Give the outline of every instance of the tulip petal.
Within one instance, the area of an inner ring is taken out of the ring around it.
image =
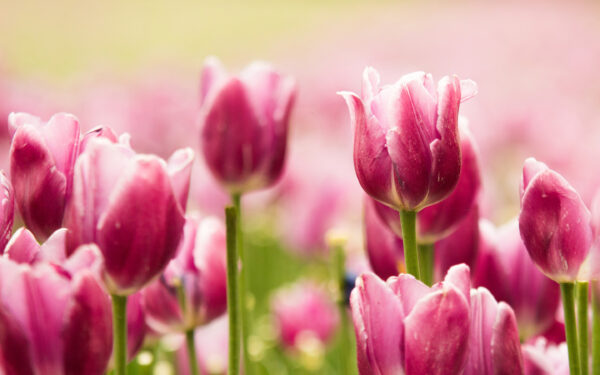
[[[470,339],[470,349],[464,375],[494,374],[494,370],[492,356],[492,348],[493,330],[497,317],[498,304],[494,298],[488,290],[484,288],[479,288],[471,292]]]
[[[224,68],[219,60],[216,57],[212,56],[205,60],[201,75],[200,84],[200,105],[206,102],[208,96],[211,92],[215,92],[216,88],[226,77],[226,73]]]
[[[466,80],[460,80],[461,103],[468,100],[477,95],[478,91],[478,89],[477,84],[473,81],[469,79],[464,79]]]
[[[505,302],[499,302],[498,307],[497,318],[493,327],[493,333],[491,345],[491,352],[494,369],[494,375],[503,375],[524,374],[524,369],[516,318],[512,309]]]
[[[103,213],[98,223],[97,242],[104,256],[104,265],[112,285],[119,293],[137,290],[159,274],[174,255],[181,236],[184,223],[183,213],[174,195],[163,161],[153,156],[136,156],[135,162],[126,169],[111,194],[109,206]]]
[[[443,283],[450,283],[463,293],[463,295],[467,301],[467,303],[470,303],[471,280],[470,271],[469,267],[465,263],[453,266],[449,269]]]
[[[56,167],[63,175],[67,176],[67,181],[71,181],[69,177],[72,173],[76,157],[79,153],[79,146],[80,132],[79,123],[76,117],[70,114],[63,113],[59,113],[52,116],[48,122],[39,129],[52,156]]]
[[[3,374],[10,375],[35,375],[29,344],[28,338],[19,322],[6,311],[0,304],[0,368]]]
[[[107,295],[90,272],[83,271],[75,276],[72,286],[73,290],[73,296],[65,312],[65,326],[62,336],[64,343],[64,366],[66,375],[76,375],[80,374],[99,375],[104,373],[112,352],[112,331],[111,306]]]
[[[520,197],[521,201],[522,201],[525,190],[529,185],[530,181],[539,173],[546,170],[549,170],[548,166],[545,163],[537,161],[535,158],[527,158],[524,164],[522,178],[520,182]]]
[[[8,121],[8,129],[11,140],[18,129],[19,128],[28,125],[36,127],[40,127],[43,125],[43,121],[38,117],[27,113],[21,112],[17,113],[13,112],[9,114]]]
[[[397,276],[389,278],[387,282],[388,287],[395,293],[400,302],[402,309],[402,315],[397,318],[399,319],[403,316],[408,316],[416,304],[425,296],[431,292],[431,289],[426,285],[409,274],[401,274]]]
[[[189,192],[191,171],[194,159],[194,151],[190,148],[178,149],[169,159],[167,163],[167,168],[176,197],[183,211],[185,211]]]
[[[22,227],[17,230],[10,240],[6,247],[6,256],[14,262],[22,264],[34,264],[40,255],[40,246],[31,232],[25,228]]]
[[[405,331],[405,369],[407,375],[418,375],[427,374],[434,375],[459,374],[463,368],[468,352],[469,324],[469,307],[462,293],[449,284],[442,289],[430,294],[419,301],[404,321]]]
[[[0,255],[4,253],[5,247],[11,236],[14,219],[14,191],[11,183],[4,173],[4,171],[0,171]]]
[[[350,300],[355,329],[357,344],[358,367],[360,375],[376,375],[403,374],[402,365],[403,355],[401,345],[403,338],[402,310],[399,300],[388,286],[374,274],[365,273],[357,279],[355,288],[351,294]]]

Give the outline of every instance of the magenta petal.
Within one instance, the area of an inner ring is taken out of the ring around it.
[[[133,360],[143,345],[148,329],[145,320],[145,314],[143,309],[141,292],[136,292],[128,297],[127,302],[127,330],[128,340],[127,344],[128,360]]]
[[[491,352],[495,375],[503,375],[524,374],[523,360],[521,352],[521,348],[517,323],[513,310],[505,302],[499,302],[497,317],[493,327],[493,336],[491,344]]]
[[[458,78],[454,77],[445,77],[440,80],[438,86],[438,113],[436,127],[439,134],[440,138],[435,140],[430,144],[433,164],[429,189],[429,194],[427,198],[428,204],[436,203],[447,197],[453,190],[457,184],[461,168],[461,155],[459,134],[458,127],[458,114],[460,102],[460,86]]]
[[[87,244],[79,247],[75,253],[65,260],[62,266],[66,271],[73,275],[84,269],[89,269],[96,273],[102,262],[102,256],[100,251],[95,244]]]
[[[402,316],[407,316],[413,309],[416,304],[425,296],[431,292],[431,289],[426,285],[409,274],[401,274],[397,276],[389,278],[387,282],[388,287],[395,293],[402,307]]]
[[[494,374],[494,370],[492,356],[492,344],[494,323],[496,322],[498,305],[495,299],[487,289],[483,288],[478,288],[477,290],[473,290],[471,296],[471,313],[470,318],[471,322],[470,329],[470,347],[469,354],[465,371],[465,375]]]
[[[191,171],[194,159],[194,151],[190,148],[183,149],[180,149],[174,152],[167,162],[167,168],[173,187],[177,199],[183,211],[185,211],[189,192]]]
[[[363,75],[362,88],[361,95],[367,105],[369,104],[375,95],[379,92],[379,88],[380,78],[379,73],[372,67],[368,67],[364,69]]]
[[[0,369],[4,375],[35,375],[29,344],[29,339],[23,328],[17,320],[7,311],[0,305]]]
[[[27,226],[34,234],[43,239],[48,236],[55,230],[61,227],[64,212],[65,196],[67,189],[67,180],[65,175],[57,169],[51,153],[38,129],[30,125],[26,125],[17,129],[12,141],[10,152],[10,168],[11,180],[15,190],[15,198],[22,216]]]
[[[49,262],[55,264],[61,264],[65,261],[66,257],[66,240],[67,228],[60,228],[53,233],[40,247],[40,252],[39,256],[37,260],[45,262]]]
[[[521,212],[519,218],[519,226],[522,239],[532,259],[541,270],[549,277],[559,282],[576,280],[582,264],[588,255],[592,242],[591,215],[578,194],[568,183],[564,178],[557,173],[548,169],[538,173],[529,182],[523,195]]]
[[[226,77],[226,73],[224,68],[219,60],[215,57],[210,56],[205,60],[201,75],[200,84],[200,103],[203,104],[207,100],[207,96],[212,92],[214,92],[216,88]]]
[[[544,163],[540,162],[533,158],[527,158],[524,164],[522,178],[520,182],[520,198],[522,201],[525,190],[528,186],[530,181],[539,173],[546,170],[549,170],[548,166]]]
[[[72,283],[73,292],[72,299],[65,313],[65,326],[62,336],[64,343],[64,366],[66,375],[93,374],[103,374],[106,368],[112,352],[112,331],[111,308],[108,296],[91,273],[84,271],[76,275]]]
[[[173,193],[170,180],[163,162],[159,159],[151,156],[137,156],[135,162],[124,172],[110,197],[110,204],[98,223],[97,242],[105,258],[104,266],[109,278],[109,288],[113,292],[128,294],[139,289],[160,273],[174,255],[181,236],[184,223],[182,211]]]
[[[43,125],[43,121],[38,117],[27,113],[21,112],[16,113],[14,112],[9,114],[8,121],[8,129],[11,140],[18,129],[18,128],[22,127],[26,125],[30,125],[36,127],[40,127]]]
[[[4,253],[5,247],[11,236],[14,219],[14,191],[11,183],[4,173],[4,171],[0,171],[0,255]]]
[[[161,333],[166,333],[181,330],[183,329],[183,314],[177,299],[175,287],[168,285],[164,277],[161,276],[158,280],[156,280],[146,287],[141,291],[143,304],[146,314],[146,320],[149,326],[154,330]]]
[[[468,351],[469,325],[469,307],[462,293],[452,286],[445,286],[444,288],[428,295],[419,301],[404,321],[405,331],[405,365],[406,375],[417,375],[428,374],[435,375],[460,374],[464,366]]]
[[[22,264],[34,264],[40,255],[40,246],[31,232],[25,228],[22,227],[17,230],[11,238],[6,247],[6,256],[14,262]]]
[[[450,283],[463,293],[463,295],[467,301],[467,303],[470,303],[471,286],[471,282],[470,269],[465,263],[453,266],[448,270],[448,271],[444,280],[444,283]]]
[[[403,358],[401,345],[403,338],[402,310],[398,299],[387,285],[375,275],[370,273],[365,273],[357,279],[355,288],[351,294],[350,300],[355,329],[357,344],[358,365],[360,375],[376,375],[399,374],[403,373],[402,358]]]
[[[385,134],[383,130],[379,125],[375,117],[368,118],[362,101],[359,97],[351,93],[344,92],[339,94],[345,99],[350,111],[351,122],[354,126],[354,165],[356,174],[361,185],[366,192],[375,199],[391,204],[393,199],[390,195],[392,166],[391,160],[387,151],[386,144]]]
[[[67,177],[67,181],[70,181],[76,157],[79,153],[79,144],[80,134],[79,123],[76,117],[72,115],[64,113],[59,113],[52,116],[48,122],[39,129],[45,140],[45,142],[52,155],[56,167],[61,173]]]

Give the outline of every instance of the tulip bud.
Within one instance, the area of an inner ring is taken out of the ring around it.
[[[215,58],[207,60],[202,74],[201,95],[200,140],[206,163],[215,178],[231,193],[240,193],[264,188],[273,184],[281,175],[285,158],[289,118],[296,91],[294,80],[290,77],[281,75],[268,65],[263,63],[250,64],[238,77],[227,77],[223,68]]]
[[[436,91],[432,75],[419,72],[405,75],[396,84],[379,87],[379,75],[374,68],[366,68],[363,75],[362,99],[354,93],[344,92],[340,93],[346,100],[355,129],[354,146],[354,162],[356,174],[363,189],[373,198],[397,210],[418,211],[447,197],[457,184],[461,168],[461,151],[458,130],[458,114],[460,103],[474,95],[477,88],[472,81],[460,81],[456,76],[446,77],[439,81]]]
[[[0,261],[0,358],[0,372],[10,375],[15,374],[52,375],[103,374],[107,366],[112,350],[112,329],[110,300],[89,270],[84,270],[73,275],[66,275],[45,264],[34,267],[18,264],[2,257]]]
[[[592,243],[591,214],[584,204],[580,196],[561,175],[549,169],[545,164],[529,157],[525,162],[521,187],[521,212],[519,216],[519,227],[522,238],[531,258],[540,270],[547,276],[557,282],[569,282],[588,279],[590,275],[584,275],[582,266],[589,254]]]
[[[303,341],[308,338],[318,340],[322,345],[327,344],[337,329],[339,322],[338,310],[332,299],[321,289],[315,285],[308,282],[302,282],[287,288],[280,289],[273,298],[271,304],[281,344],[288,349],[302,350]]]
[[[480,250],[473,278],[475,286],[484,286],[499,300],[506,302],[514,309],[519,327],[521,338],[525,340],[542,333],[553,324],[560,301],[560,292],[558,284],[545,276],[535,265],[531,259],[519,234],[518,221],[514,219],[497,230],[489,222],[481,222]]]
[[[404,374],[408,375],[427,374],[459,374],[463,370],[468,353],[469,327],[469,292],[470,284],[468,267],[461,265],[450,269],[444,281],[430,288],[410,275],[404,274],[389,278],[387,283],[370,273],[364,273],[357,280],[356,286],[351,295],[351,306],[355,329],[357,344],[358,367],[360,375],[380,374]]]
[[[11,235],[14,219],[14,192],[11,184],[9,180],[6,176],[3,171],[0,171],[0,248],[0,256],[4,251],[5,247]]]
[[[79,151],[80,133],[78,120],[72,115],[62,113],[54,115],[46,124],[39,118],[23,113],[12,113],[9,117],[9,131],[12,136],[10,152],[10,170],[11,180],[16,193],[15,198],[22,217],[27,227],[40,239],[45,239],[55,230],[61,228],[66,204],[71,193],[72,188],[73,168]]]
[[[184,332],[209,322],[224,313],[226,309],[226,241],[224,225],[217,218],[207,218],[200,221],[188,217],[185,225],[183,237],[179,245],[177,257],[170,262],[162,277],[151,284],[142,291],[144,308],[146,313],[147,321],[151,328],[159,332]]]
[[[153,155],[138,155],[125,144],[115,144],[101,137],[89,141],[84,152],[78,158],[75,168],[72,199],[68,202],[65,218],[65,225],[68,229],[67,238],[67,254],[72,254],[79,245],[92,242],[97,244],[104,257],[104,281],[111,294],[128,295],[138,290],[160,274],[175,253],[182,231],[184,220],[182,208],[177,197],[165,161]]]
[[[497,303],[489,291],[484,288],[480,288],[471,291],[471,319],[469,353],[464,375],[523,374],[523,362],[516,319],[511,307],[503,302]]]

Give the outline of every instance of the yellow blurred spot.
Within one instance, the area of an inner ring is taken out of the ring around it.
[[[156,375],[174,375],[174,369],[170,362],[164,361],[160,361],[155,366],[153,374]]]
[[[348,236],[346,232],[338,229],[332,229],[327,232],[325,238],[326,236],[326,242],[329,247],[334,248],[345,247],[346,244],[348,239]]]
[[[248,351],[250,356],[253,361],[259,361],[263,359],[265,354],[266,348],[265,342],[259,336],[255,335],[251,335],[248,339]]]
[[[321,340],[311,331],[301,331],[296,338],[296,347],[299,352],[299,360],[303,367],[311,371],[315,371],[321,368],[324,362],[325,348]]]
[[[152,353],[148,351],[143,351],[138,355],[137,360],[137,362],[142,366],[147,366],[151,365],[154,359],[154,357]]]

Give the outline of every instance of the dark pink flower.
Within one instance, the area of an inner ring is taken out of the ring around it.
[[[4,251],[4,249],[11,235],[14,219],[14,191],[10,182],[4,173],[4,171],[0,171],[0,244],[0,256]]]
[[[201,129],[200,142],[206,163],[216,179],[231,193],[238,193],[265,188],[273,184],[281,175],[285,159],[289,119],[296,91],[294,79],[280,74],[266,63],[253,63],[244,70],[238,76],[228,77],[219,61],[210,57],[206,62],[203,70],[200,92],[201,110],[200,123]]]
[[[457,184],[461,168],[461,151],[458,130],[458,114],[460,102],[472,97],[477,89],[472,81],[460,81],[456,76],[446,77],[439,81],[436,90],[432,75],[419,72],[406,75],[394,84],[380,87],[379,76],[374,68],[366,68],[363,75],[362,98],[353,93],[341,92],[350,108],[351,119],[355,129],[354,152],[354,165],[359,182],[365,191],[375,199],[398,210],[418,211],[447,197]]]

